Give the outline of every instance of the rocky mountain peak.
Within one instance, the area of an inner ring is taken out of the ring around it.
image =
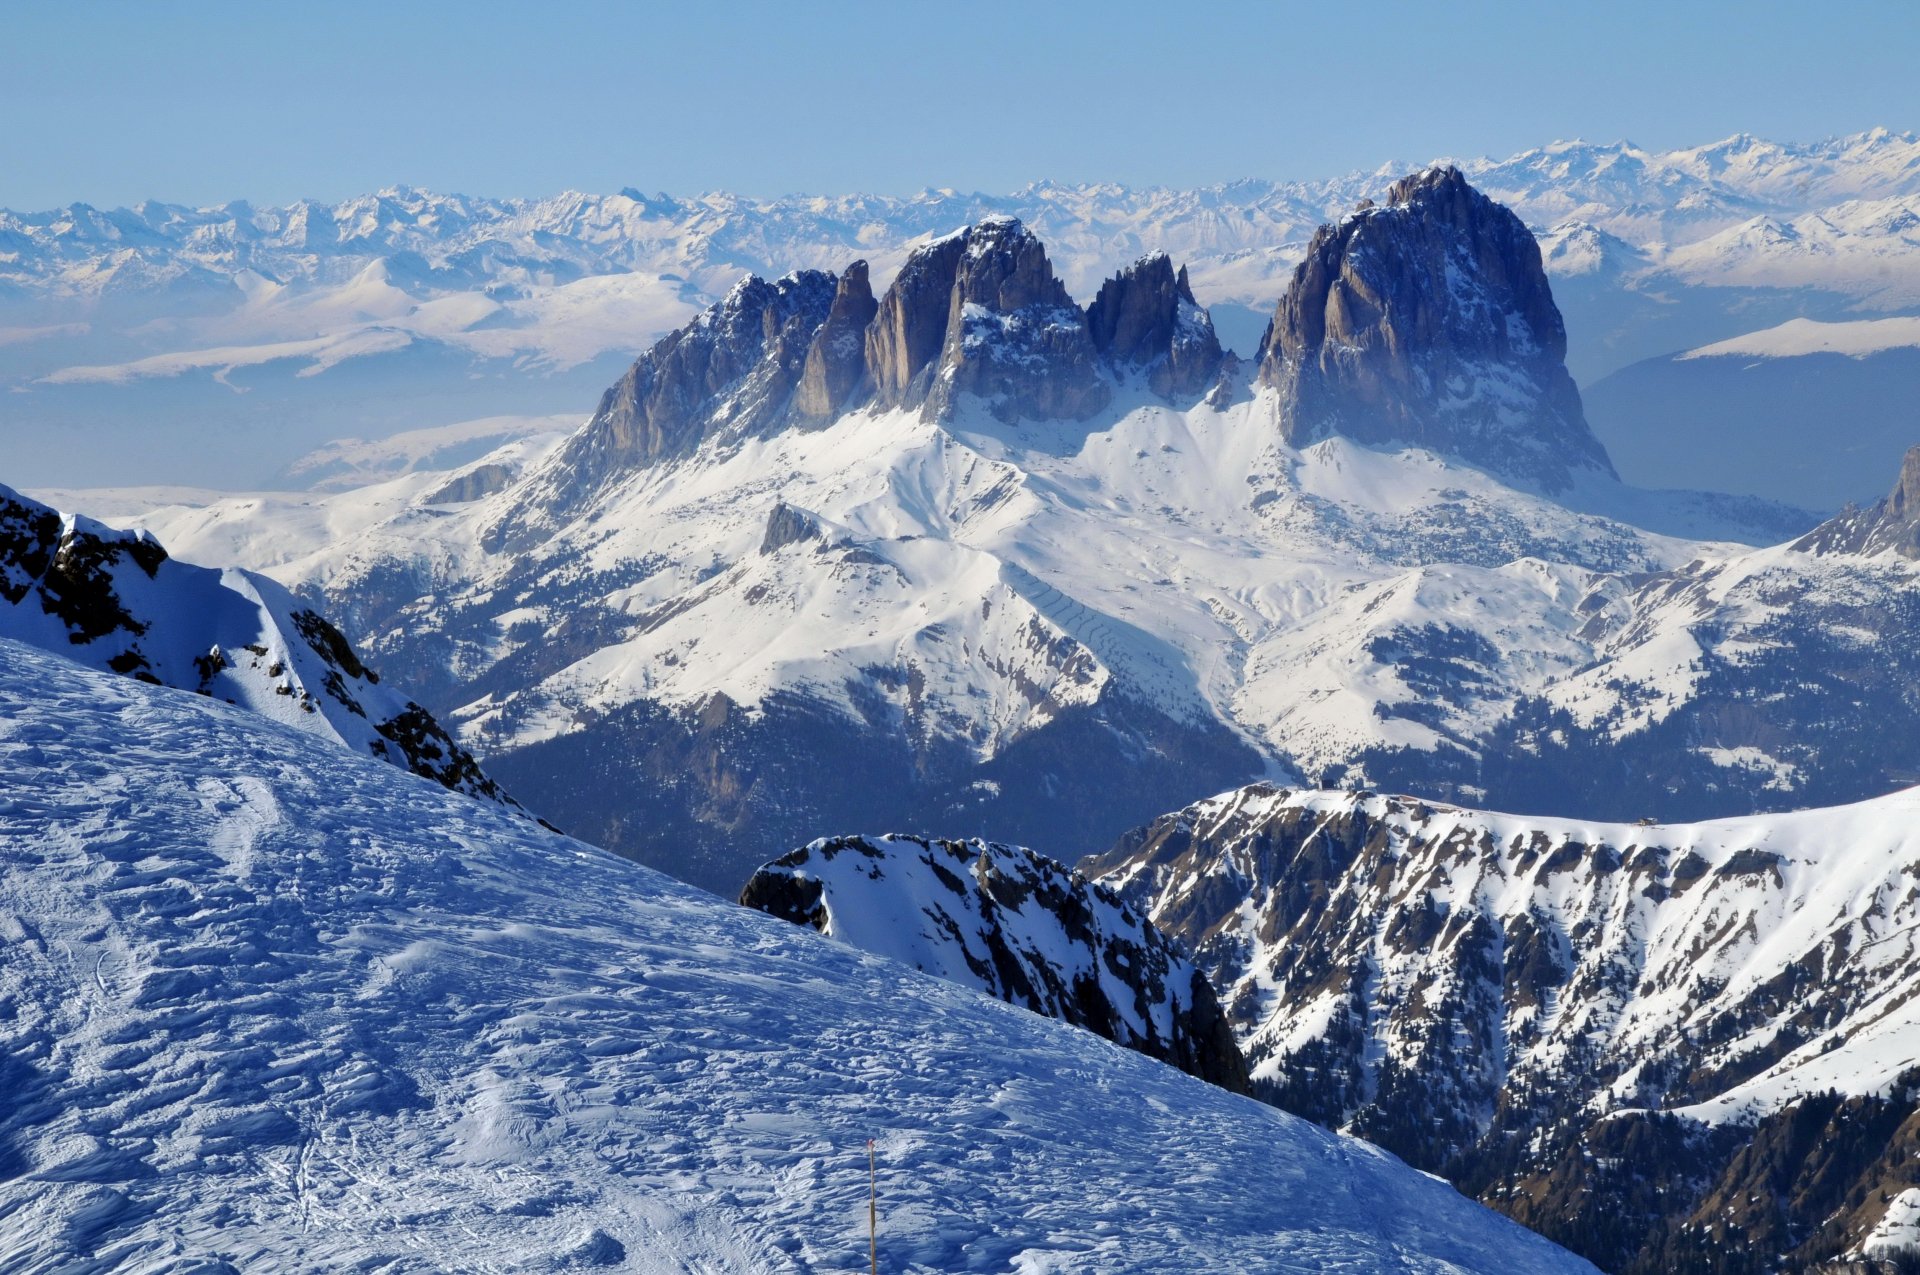
[[[816,331],[822,326],[839,290],[835,276],[819,271],[799,271],[772,282],[751,275],[740,281],[722,300],[685,327],[661,340],[608,392],[581,442],[602,447],[640,464],[689,452],[717,427],[745,433],[780,412],[798,380]]]
[[[719,435],[745,437],[784,425],[822,329],[843,293],[842,282],[829,272],[799,271],[770,282],[753,275],[741,279],[720,301],[648,349],[603,396],[591,420],[544,466],[522,507],[487,534],[490,548],[517,545],[585,507],[611,482],[635,468],[692,454],[706,439]],[[816,377],[822,398],[830,395],[837,376],[822,366]],[[845,310],[857,309],[860,281],[846,288]]]
[[[1106,406],[1110,391],[1100,376],[1086,318],[1056,276],[1039,239],[1018,219],[995,215],[922,247],[911,255],[881,303],[866,340],[866,357],[879,404],[892,407],[921,405],[935,419],[951,416],[964,393],[978,397],[1001,419],[1084,419]]]
[[[1911,525],[1920,522],[1920,445],[1916,445],[1905,453],[1896,485],[1886,501],[1889,515]]]
[[[997,215],[981,219],[965,231],[966,250],[958,262],[954,302],[959,306],[975,304],[1005,315],[1031,307],[1073,308],[1075,303],[1063,284],[1056,277],[1042,242],[1016,217]]]
[[[1850,506],[1794,543],[1793,548],[1809,553],[1867,555],[1890,552],[1907,559],[1920,559],[1920,444],[1906,451],[1894,486],[1888,496],[1864,510]]]
[[[1473,188],[1457,168],[1439,165],[1393,183],[1383,205],[1362,208],[1317,232],[1277,309],[1260,353],[1259,382],[1279,390],[1281,433],[1298,447],[1337,433],[1367,444],[1423,446],[1548,491],[1565,490],[1577,469],[1612,474],[1609,458],[1585,422],[1578,392],[1565,366],[1566,336],[1534,238],[1517,216]]]
[[[1154,253],[1139,259],[1104,282],[1087,313],[1091,339],[1098,353],[1114,367],[1143,369],[1154,392],[1166,398],[1192,397],[1213,387],[1225,357],[1207,312],[1195,302],[1184,266],[1176,272],[1166,253]]]

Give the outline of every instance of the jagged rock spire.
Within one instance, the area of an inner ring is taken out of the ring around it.
[[[1873,554],[1890,552],[1907,559],[1920,559],[1920,444],[1906,451],[1894,487],[1887,497],[1863,510],[1850,506],[1794,543],[1793,548],[1816,554]]]
[[[1170,399],[1195,396],[1210,389],[1216,382],[1224,356],[1208,314],[1195,301],[1183,266],[1176,272],[1166,253],[1154,253],[1139,259],[1106,281],[1088,309],[1088,324],[1095,349],[1114,367],[1145,370],[1153,392]]]
[[[1565,490],[1577,470],[1613,474],[1605,451],[1586,424],[1577,389],[1564,365],[1567,338],[1532,235],[1514,214],[1474,189],[1455,167],[1430,168],[1393,184],[1382,206],[1366,206],[1316,233],[1262,342],[1258,381],[1279,391],[1281,433],[1298,447],[1337,433],[1368,444],[1402,444],[1430,448],[1549,491]]]
[[[859,260],[851,263],[839,277],[837,289],[825,320],[813,336],[794,396],[794,414],[808,421],[825,422],[837,415],[861,390],[866,378],[865,342],[867,330],[879,310],[869,282],[867,261]]]

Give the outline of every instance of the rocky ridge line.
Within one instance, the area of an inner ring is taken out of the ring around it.
[[[851,837],[820,839],[758,869],[741,892],[741,903],[1045,1015],[1058,1018],[1240,1094],[1248,1091],[1247,1069],[1211,985],[1178,948],[1111,890],[1026,849],[973,839],[954,841],[905,836]]]

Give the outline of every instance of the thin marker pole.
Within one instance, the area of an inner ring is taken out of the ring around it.
[[[870,1138],[867,1142],[870,1165],[870,1191],[869,1214],[870,1244],[870,1268],[872,1275],[877,1275],[877,1179],[875,1167],[875,1141]]]

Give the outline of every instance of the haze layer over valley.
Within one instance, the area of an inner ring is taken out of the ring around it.
[[[1009,195],[820,196],[754,200],[717,192],[692,199],[637,191],[507,201],[397,187],[335,204],[91,207],[0,214],[0,376],[9,427],[0,448],[8,480],[33,487],[144,483],[251,488],[345,477],[337,458],[301,459],[330,441],[497,418],[577,414],[635,353],[721,296],[747,271],[773,278],[796,268],[834,269],[863,256],[881,289],[916,243],[987,215],[1016,216],[1043,238],[1071,295],[1088,302],[1102,279],[1148,250],[1181,260],[1228,347],[1249,358],[1315,226],[1378,194],[1407,164],[1315,181],[1243,181],[1191,190],[1038,183]],[[1807,145],[1738,136],[1673,152],[1572,141],[1459,165],[1476,186],[1515,210],[1539,238],[1570,334],[1569,369],[1587,387],[1635,365],[1799,321],[1864,325],[1920,312],[1920,144],[1912,135],[1879,130]],[[1647,430],[1649,372],[1638,372],[1596,399],[1595,429],[1632,482],[1754,493],[1826,511],[1874,495],[1912,417],[1875,368],[1801,366],[1794,356],[1825,341],[1771,342],[1771,388],[1749,412],[1783,433],[1846,428],[1840,448],[1789,448],[1780,466],[1748,464],[1696,410]],[[53,442],[73,431],[109,444],[78,454]],[[1876,330],[1879,345],[1912,346],[1890,325]],[[1689,384],[1712,372],[1712,362],[1686,366]]]

